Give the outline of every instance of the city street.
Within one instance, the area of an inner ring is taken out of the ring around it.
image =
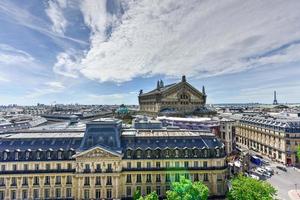
[[[286,172],[285,172],[275,167],[279,164],[271,162],[270,163],[272,168],[274,169],[275,173],[272,177],[266,180],[270,183],[277,189],[278,198],[281,200],[300,200],[300,198],[295,190],[297,186],[297,190],[300,195],[300,171],[296,169],[293,169],[293,167],[288,167]],[[277,175],[276,172],[277,172],[279,173]],[[299,185],[294,185],[297,184]]]

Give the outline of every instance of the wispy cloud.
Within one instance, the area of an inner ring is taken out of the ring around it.
[[[48,3],[48,7],[46,10],[46,12],[48,16],[52,22],[52,30],[57,33],[60,34],[64,34],[66,26],[67,26],[67,21],[65,17],[64,16],[63,9],[66,8],[67,4],[67,1],[65,0],[49,0]]]
[[[59,93],[63,91],[66,87],[64,86],[62,82],[56,81],[49,81],[51,82],[47,82],[39,88],[37,88],[33,90],[28,91],[27,96],[26,94],[25,98],[34,98],[32,99],[38,98],[42,96],[55,93]]]

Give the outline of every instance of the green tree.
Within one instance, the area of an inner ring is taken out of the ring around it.
[[[141,196],[141,192],[138,190],[137,189],[134,193],[133,198],[133,200],[138,200]]]
[[[227,196],[228,200],[242,200],[240,199],[247,200],[273,200],[276,194],[276,189],[268,183],[264,181],[258,180],[240,175],[237,175],[231,182],[231,188],[228,193]]]
[[[171,186],[171,190],[169,191],[167,191],[167,200],[207,200],[208,196],[209,190],[207,186],[201,182],[196,182],[192,183],[192,181],[183,177],[180,177],[180,182],[173,182]]]
[[[300,144],[297,148],[297,154],[298,162],[300,162]]]
[[[159,198],[156,192],[153,192],[144,197],[141,197],[137,200],[158,200]]]

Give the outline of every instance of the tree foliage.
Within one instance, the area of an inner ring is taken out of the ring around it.
[[[297,148],[297,157],[300,162],[300,144]]]
[[[207,186],[201,182],[196,182],[192,183],[192,181],[183,177],[181,177],[180,180],[180,182],[173,182],[171,186],[171,190],[169,191],[167,191],[167,200],[207,200],[209,191]]]
[[[133,200],[137,200],[141,197],[141,193],[140,190],[136,190],[134,193],[133,198]]]
[[[240,199],[247,200],[273,200],[276,194],[276,192],[275,188],[268,183],[264,181],[258,180],[240,175],[239,175],[233,179],[231,184],[231,188],[227,195],[228,200],[242,200]]]
[[[156,192],[153,192],[144,197],[140,196],[141,197],[137,200],[158,200],[159,198]]]

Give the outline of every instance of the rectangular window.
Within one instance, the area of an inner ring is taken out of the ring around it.
[[[59,185],[60,183],[61,185],[61,176],[56,176],[56,180],[55,184]]]
[[[160,174],[156,174],[156,182],[161,182],[161,178]]]
[[[112,198],[112,190],[111,189],[107,189],[107,195],[106,195],[108,199]]]
[[[178,168],[179,168],[180,165],[178,161],[175,162],[175,167]]]
[[[67,198],[71,198],[72,196],[72,188],[66,188],[66,196]]]
[[[67,169],[70,170],[72,169],[72,164],[70,163],[67,164]]]
[[[39,189],[34,189],[33,192],[33,198],[34,200],[39,199]]]
[[[72,176],[67,176],[66,184],[72,184]]]
[[[35,164],[35,170],[39,170],[39,164]]]
[[[194,161],[194,167],[199,167],[199,162],[198,161]]]
[[[45,199],[49,199],[50,197],[50,188],[49,190],[48,188],[44,190],[44,195]]]
[[[25,169],[23,170],[28,170],[28,164],[24,164],[23,168]]]
[[[56,198],[60,198],[61,196],[61,189],[60,188],[56,188],[55,192],[56,196],[55,194]]]
[[[180,180],[180,176],[177,172],[175,175],[175,182],[179,182]]]
[[[112,168],[112,164],[108,164],[107,170],[108,172],[112,172],[113,171]]]
[[[187,161],[184,162],[184,167],[187,168],[189,167],[189,162]]]
[[[137,183],[141,183],[142,181],[141,174],[137,174],[136,181]]]
[[[127,197],[131,197],[131,187],[127,187],[126,189],[126,193]]]
[[[166,178],[165,182],[170,182],[170,174],[166,174]]]
[[[84,177],[84,184],[85,186],[89,186],[90,184],[90,178],[88,177]]]
[[[17,171],[17,165],[15,164],[13,164],[13,171]]]
[[[131,162],[127,162],[127,168],[130,169],[131,169]]]
[[[127,174],[126,183],[131,183],[131,175],[129,174]]]
[[[112,185],[112,177],[111,176],[107,176],[107,181],[106,185]]]
[[[0,178],[0,186],[5,186],[5,183],[4,178]]]
[[[151,162],[147,162],[147,167],[148,169],[151,168]]]
[[[146,177],[146,182],[149,183],[151,182],[151,174],[147,174]]]
[[[101,190],[100,189],[96,189],[95,194],[97,200],[100,200],[101,196]]]
[[[161,190],[160,186],[156,186],[156,192],[159,197],[161,194]]]
[[[51,168],[50,164],[46,164],[46,170],[50,170]]]
[[[147,195],[151,193],[151,186],[147,186],[146,189],[146,193]]]
[[[199,180],[199,175],[198,174],[194,174],[194,182],[200,181]]]
[[[208,164],[207,166],[207,161],[203,161],[203,167],[206,168],[207,168]]]
[[[17,186],[17,184],[16,177],[12,177],[11,182],[11,186]]]
[[[6,171],[6,166],[5,165],[1,165],[1,171]]]
[[[156,162],[156,168],[160,168],[160,162]]]
[[[57,164],[57,168],[56,166],[57,170],[61,170],[61,164]]]
[[[89,195],[90,197],[89,192],[89,191],[90,190],[86,189],[84,191],[84,198],[85,200],[89,200],[90,199]]]
[[[17,191],[13,190],[11,192],[11,198],[12,200],[16,200],[16,192]]]
[[[26,200],[28,198],[28,194],[27,190],[23,190],[22,193],[22,200]]]
[[[4,200],[5,198],[5,191],[0,190],[0,200]]]
[[[137,168],[140,169],[141,167],[141,162],[137,162]]]
[[[50,185],[50,176],[45,176],[45,185]]]
[[[102,177],[98,176],[97,175],[95,185],[101,185],[101,178]]]
[[[166,168],[169,168],[170,166],[170,162],[166,162]]]
[[[208,174],[206,173],[204,173],[203,179],[204,181],[208,181]]]
[[[39,177],[34,177],[34,178],[33,182],[34,180],[33,185],[39,185]]]
[[[27,184],[28,186],[28,178],[27,177],[23,177],[22,181],[22,185],[26,186]]]

